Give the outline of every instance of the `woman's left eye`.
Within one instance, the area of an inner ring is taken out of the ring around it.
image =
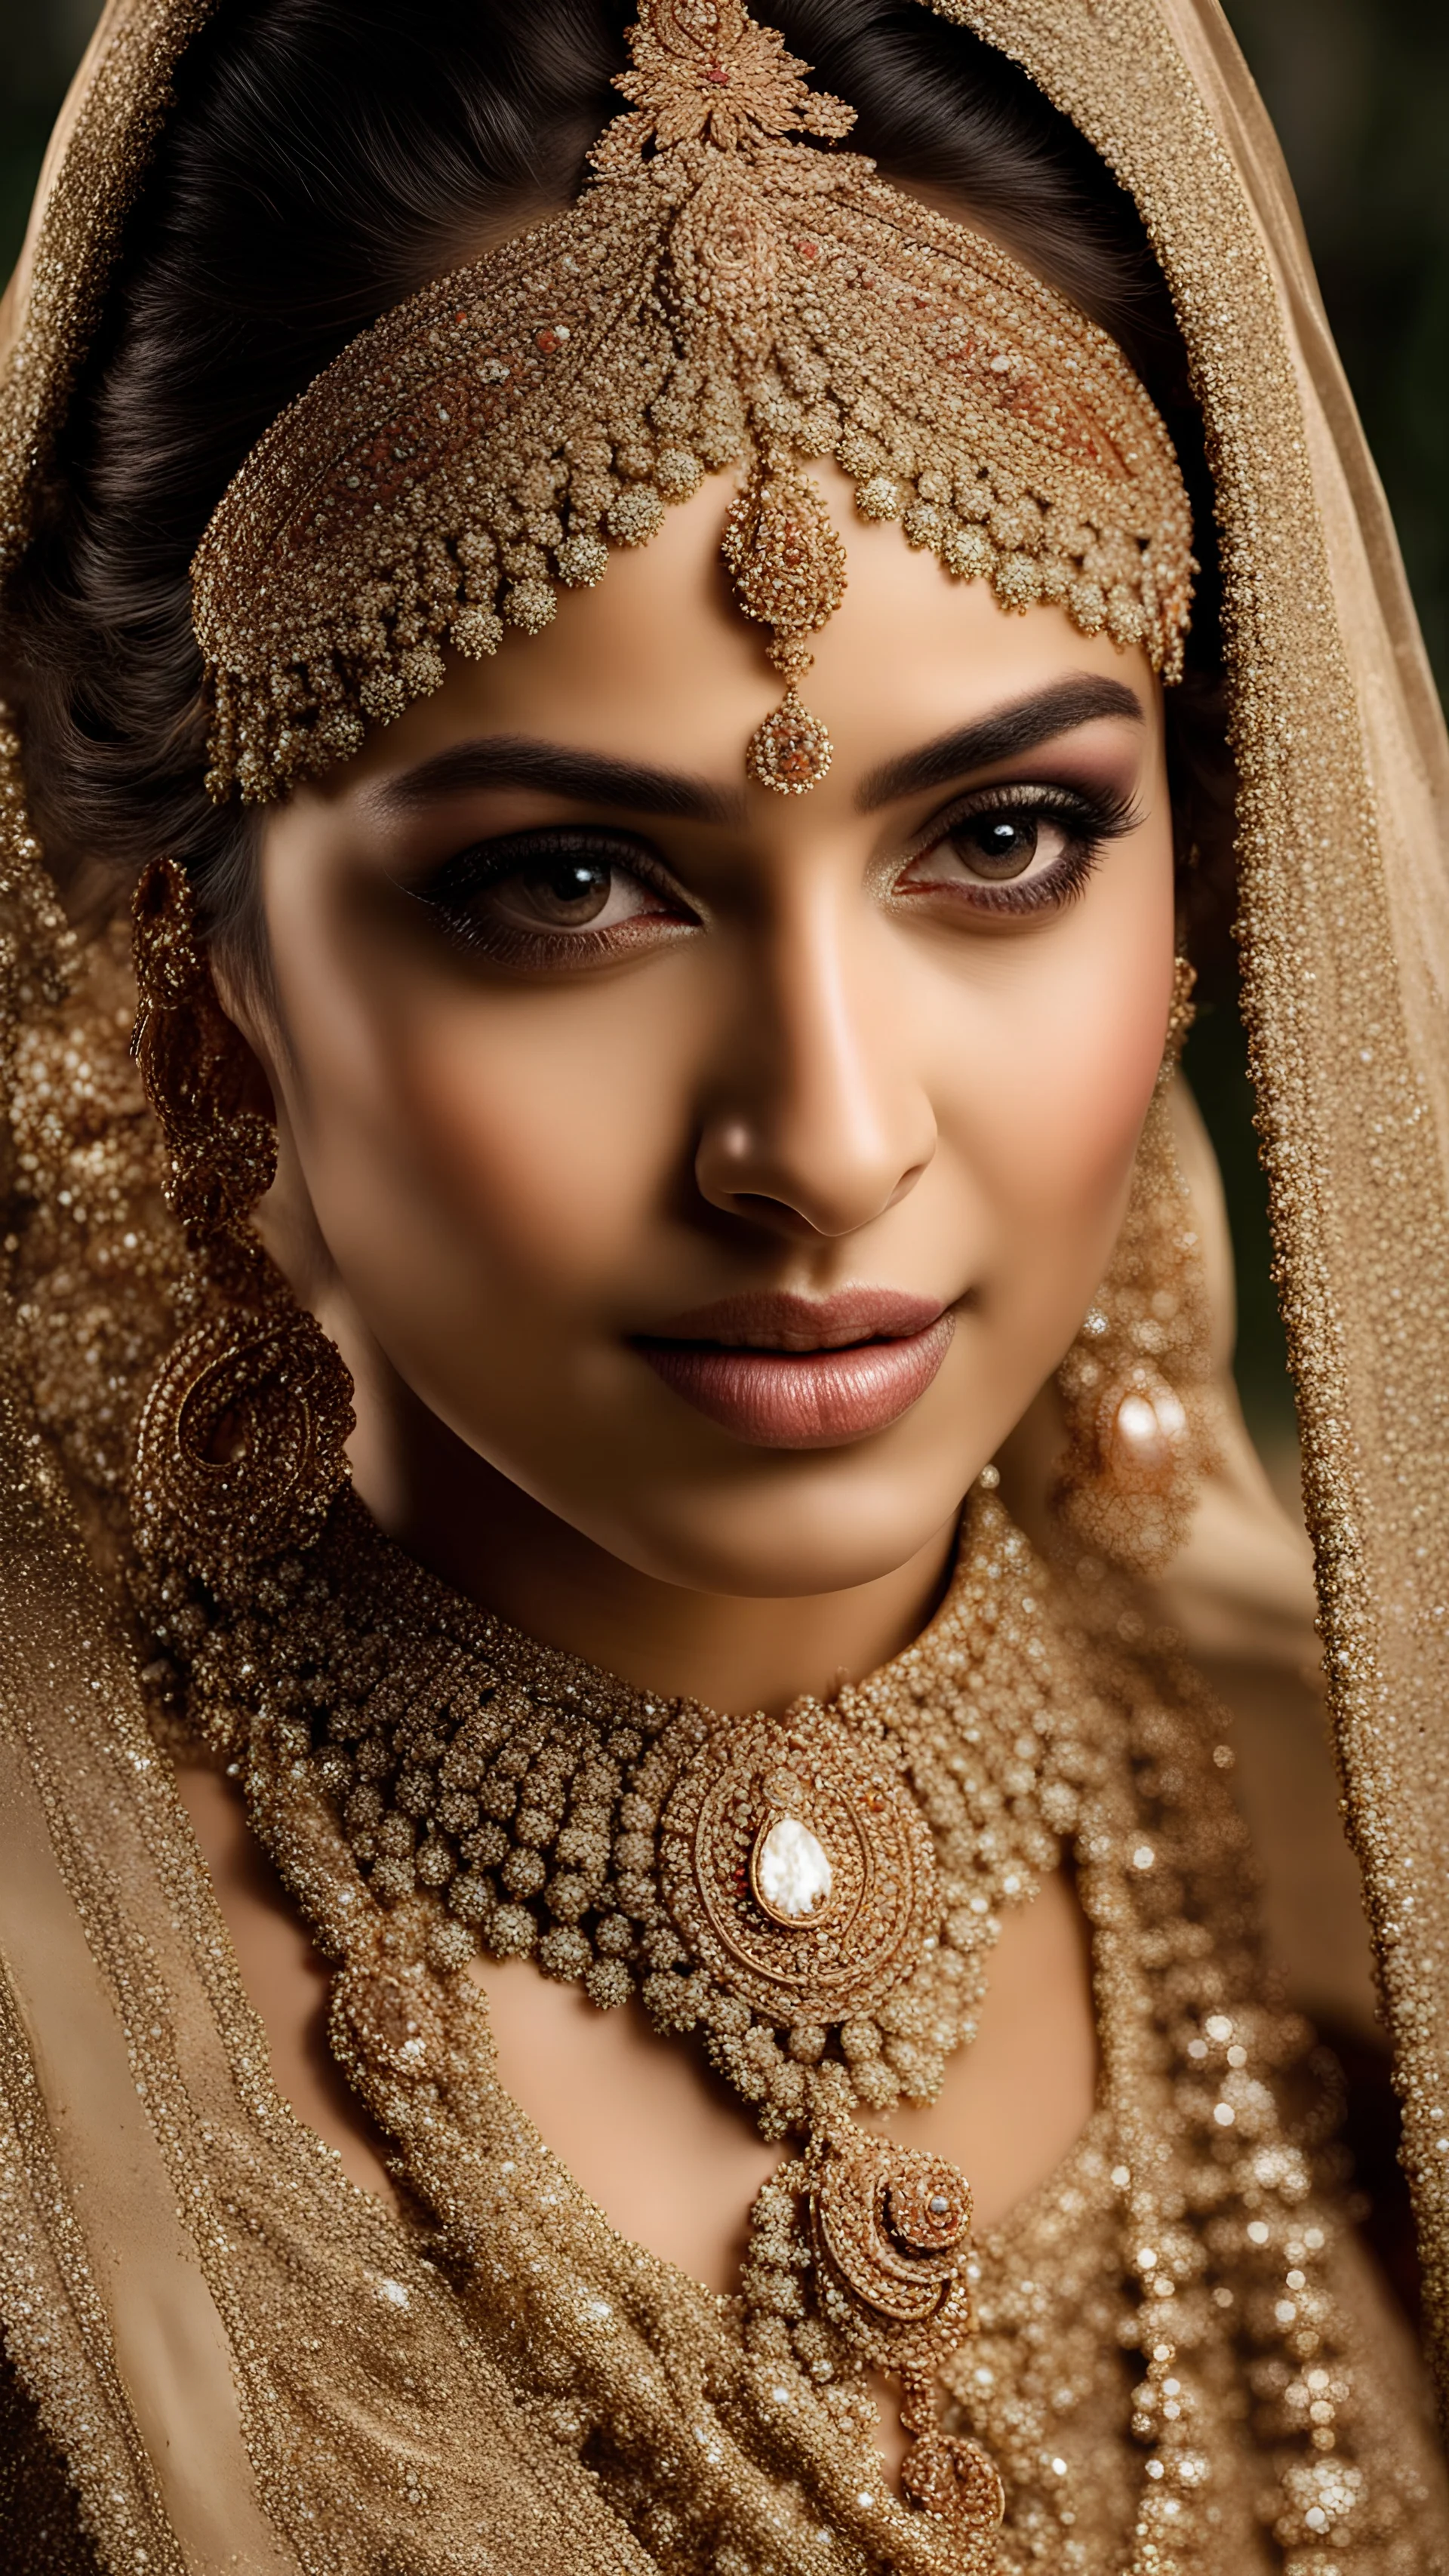
[[[1118,807],[1092,803],[1072,793],[1024,798],[1019,792],[1009,797],[979,798],[933,825],[928,843],[914,854],[896,881],[896,892],[909,895],[944,893],[964,896],[979,909],[1017,911],[1046,909],[1063,903],[1083,886],[1101,854],[1103,844],[1129,827],[1130,819]]]

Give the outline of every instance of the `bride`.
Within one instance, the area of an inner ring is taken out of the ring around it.
[[[11,2563],[83,2569],[930,2571],[1419,2576],[1449,2565],[1449,2503],[1431,2415],[1445,2272],[1443,1599],[1445,742],[1380,500],[1325,333],[1273,142],[1212,0],[770,0],[541,0],[526,12],[454,0],[112,0],[59,133],[7,314],[3,457],[5,1026],[13,1137],[3,1474],[0,2285]],[[1426,2286],[1427,2366],[1353,2234],[1311,2040],[1266,1955],[1232,1773],[1257,1721],[1218,1705],[1202,1666],[1229,1655],[1264,1701],[1319,1650],[1400,2089]],[[1320,1610],[1229,1395],[1225,1224],[1209,1147],[1178,1070],[1199,949],[1237,908]]]

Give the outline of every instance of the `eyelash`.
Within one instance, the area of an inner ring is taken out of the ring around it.
[[[434,915],[448,941],[468,955],[504,965],[543,967],[555,964],[575,965],[603,955],[617,956],[636,943],[631,932],[657,939],[662,917],[654,915],[595,934],[583,929],[569,933],[527,932],[496,924],[485,936],[464,909],[486,891],[531,864],[581,858],[622,872],[676,906],[683,901],[664,870],[640,842],[594,829],[561,826],[528,831],[466,849],[450,859],[426,883],[410,890]]]
[[[1082,895],[1107,847],[1136,828],[1141,815],[1131,794],[1114,788],[1030,787],[1006,785],[973,791],[929,825],[906,860],[907,868],[949,839],[953,831],[984,815],[995,814],[1055,822],[1066,834],[1066,846],[1058,859],[1027,885],[1006,881],[953,888],[929,884],[907,890],[900,899],[917,901],[935,898],[961,904],[976,913],[1021,916],[1064,908]]]
[[[556,827],[522,833],[461,851],[412,893],[425,905],[450,943],[468,956],[520,967],[574,966],[624,954],[642,939],[657,940],[661,926],[688,927],[677,919],[664,926],[656,913],[599,933],[523,931],[496,924],[485,936],[465,909],[487,890],[532,863],[578,858],[619,870],[676,906],[683,901],[664,868],[634,839],[589,828]],[[907,869],[972,820],[989,812],[1053,821],[1071,834],[1060,858],[1027,885],[1002,883],[952,887],[926,884],[897,895],[897,900],[948,902],[978,914],[1024,916],[1062,908],[1081,897],[1107,846],[1134,829],[1139,817],[1132,797],[1118,790],[1005,786],[973,791],[931,823],[901,864]]]

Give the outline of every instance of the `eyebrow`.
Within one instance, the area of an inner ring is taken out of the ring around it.
[[[375,800],[384,813],[408,813],[468,791],[499,786],[526,787],[588,805],[641,812],[717,825],[742,826],[747,812],[745,796],[683,773],[666,771],[532,738],[500,736],[454,745],[379,787]]]
[[[386,815],[411,813],[469,791],[502,786],[530,788],[578,803],[721,826],[742,828],[749,811],[743,791],[729,791],[708,780],[529,737],[497,736],[456,744],[376,788],[375,804]],[[1143,723],[1145,711],[1133,689],[1108,677],[1083,677],[1058,683],[955,730],[871,772],[855,800],[864,813],[1037,749],[1063,733],[1104,718]]]
[[[1103,718],[1143,723],[1146,717],[1139,696],[1126,684],[1107,677],[1086,676],[1057,683],[999,709],[875,769],[862,783],[856,799],[860,811],[872,812],[903,797],[942,787],[961,777],[1034,751],[1062,734]]]

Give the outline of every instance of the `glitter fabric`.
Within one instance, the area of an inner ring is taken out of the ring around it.
[[[1113,342],[996,246],[881,184],[863,159],[821,148],[852,125],[852,110],[809,89],[802,66],[734,0],[645,0],[620,87],[633,104],[595,147],[593,179],[576,208],[424,290],[355,342],[267,433],[221,502],[193,565],[194,615],[215,701],[210,789],[260,799],[358,749],[366,730],[442,684],[445,648],[473,657],[496,651],[509,624],[534,634],[554,617],[557,587],[597,583],[613,546],[642,544],[711,471],[740,472],[721,545],[739,608],[765,626],[788,692],[747,746],[749,774],[778,793],[804,793],[827,772],[831,744],[796,692],[846,583],[846,552],[803,461],[837,458],[867,520],[894,520],[957,577],[991,579],[1005,607],[1058,601],[1082,632],[1140,644],[1168,678],[1179,670],[1192,576],[1189,508],[1167,432]]]
[[[16,1295],[0,1387],[0,2306],[6,2348],[4,2538],[16,2563],[115,2571],[220,2564],[334,2575],[484,2576],[499,2548],[542,2576],[817,2576],[960,2571],[943,2472],[984,2497],[988,2462],[1006,2493],[994,2568],[1082,2576],[1436,2576],[1449,2510],[1413,2367],[1331,2204],[1317,2193],[1291,2083],[1298,2036],[1265,1994],[1240,1827],[1224,1792],[1231,1746],[1145,1599],[1071,1596],[1015,1567],[1078,1691],[1085,1768],[1069,1838],[1093,1946],[1102,2100],[1079,2149],[966,2267],[975,2323],[938,2371],[931,2428],[974,2449],[942,2454],[914,2505],[890,2493],[870,2447],[862,2353],[830,2291],[877,2264],[871,2174],[858,2155],[828,2178],[795,2150],[760,2200],[739,2297],[720,2300],[609,2230],[497,2083],[484,2005],[450,1941],[457,1919],[427,1879],[386,1903],[310,1750],[249,1719],[245,1751],[257,1821],[332,1967],[338,2053],[390,2140],[405,2198],[398,2217],[356,2192],[281,2102],[163,1752],[167,1663],[126,1623],[122,1466],[182,1260],[125,1036],[133,1010],[122,956],[93,949],[74,995],[9,749],[3,792],[3,1025],[15,1136],[8,1246]],[[1225,562],[1255,1064],[1300,1389],[1338,1741],[1405,2098],[1432,2333],[1443,2348],[1446,2270],[1444,1607],[1449,1595],[1445,1481],[1449,906],[1431,790],[1449,793],[1449,767],[1380,504],[1324,338],[1270,137],[1215,10],[1194,0],[953,0],[952,13],[1023,62],[1131,188],[1173,288],[1207,424]],[[52,187],[0,399],[0,532],[9,562],[24,538],[177,56],[206,11],[171,0],[116,0]],[[901,2218],[959,2244],[966,2214],[945,2174],[904,2175]]]
[[[1271,1187],[1280,1292],[1299,1398],[1306,1512],[1315,1544],[1324,1652],[1347,1808],[1392,2033],[1441,2393],[1449,2390],[1449,1768],[1443,1718],[1449,1695],[1449,1189],[1449,749],[1390,523],[1327,330],[1274,137],[1217,8],[1159,0],[932,0],[934,5],[1013,57],[1093,143],[1137,201],[1171,288],[1205,420],[1220,532],[1234,744],[1241,778],[1238,851],[1244,972],[1260,1135]]]

